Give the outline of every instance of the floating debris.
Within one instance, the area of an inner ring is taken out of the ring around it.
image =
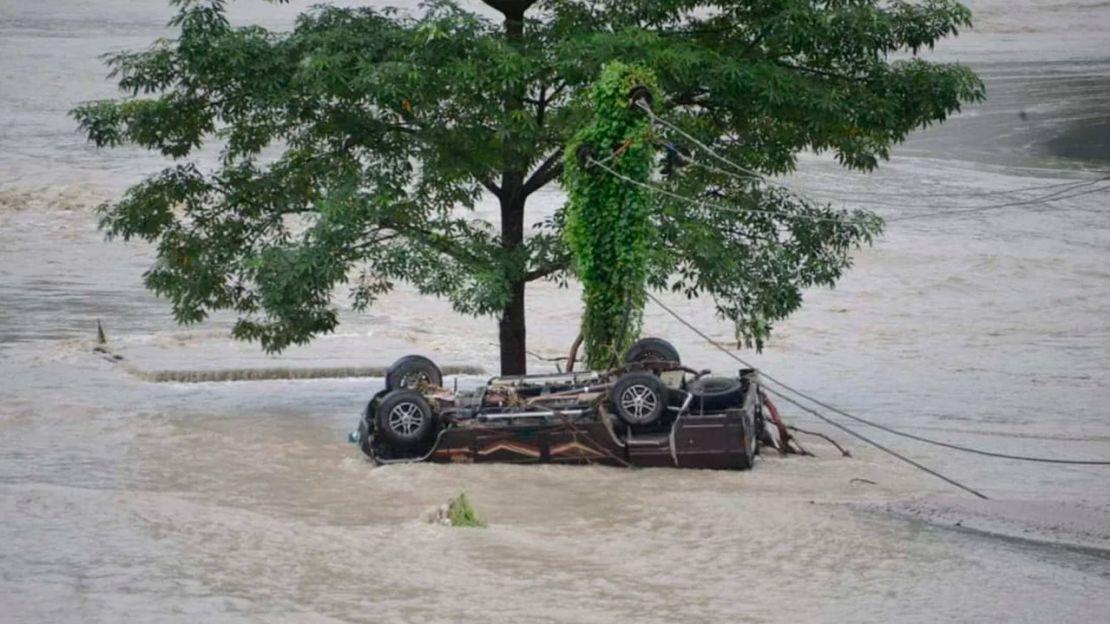
[[[462,493],[437,509],[429,519],[430,523],[456,527],[485,528],[487,524],[480,519],[464,493]]]

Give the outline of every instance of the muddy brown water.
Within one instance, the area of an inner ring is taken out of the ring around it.
[[[454,316],[448,306],[400,289],[364,315],[346,313],[339,333],[275,358],[229,340],[227,317],[189,329],[174,326],[167,307],[140,287],[151,253],[142,245],[104,244],[92,208],[163,164],[140,150],[96,151],[85,145],[64,113],[78,101],[113,95],[96,54],[144,45],[160,34],[169,10],[159,1],[0,2],[0,622],[305,622],[462,622],[1103,621],[1110,606],[1110,478],[1106,468],[1030,465],[957,455],[870,431],[876,438],[987,493],[995,500],[981,504],[784,406],[788,419],[847,441],[855,456],[844,460],[820,440],[805,440],[817,459],[764,457],[750,473],[600,468],[412,465],[372,468],[343,439],[381,380],[352,378],[156,384],[127,370],[237,371],[381,366],[406,351],[426,351],[446,363],[495,367],[495,322]],[[1110,14],[1103,3],[973,2],[980,28],[936,52],[939,59],[972,62],[986,77],[991,98],[941,127],[916,135],[875,175],[847,174],[825,157],[806,156],[789,183],[844,205],[865,205],[892,219],[887,232],[833,291],[812,291],[803,311],[782,325],[764,354],[743,354],[770,372],[833,403],[915,433],[1006,452],[1096,459],[1110,457],[1110,222],[1101,193],[1040,206],[903,222],[894,217],[1036,197],[1036,193],[974,198],[967,195],[1098,177],[1107,169],[1102,133],[1110,64],[1103,45]],[[543,284],[529,288],[530,349],[546,355],[563,353],[576,332],[577,292]],[[673,340],[690,363],[727,373],[737,365],[653,307],[646,315],[647,332]],[[423,522],[429,512],[464,490],[490,525],[486,530],[452,530]],[[243,0],[233,4],[234,19],[282,26],[301,8]],[[730,336],[706,303],[666,299],[719,340]],[[117,364],[92,352],[97,318],[105,322]],[[536,220],[559,204],[553,190],[537,197]]]

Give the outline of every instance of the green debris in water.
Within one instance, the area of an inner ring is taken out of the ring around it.
[[[450,500],[448,504],[440,508],[433,517],[433,522],[455,527],[465,527],[482,528],[486,527],[486,523],[480,519],[464,493]]]

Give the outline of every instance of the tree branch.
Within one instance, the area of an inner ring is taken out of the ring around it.
[[[530,282],[547,277],[561,270],[569,269],[570,260],[569,256],[563,257],[552,263],[525,273],[524,278],[524,282]]]
[[[483,3],[493,8],[504,15],[522,15],[534,4],[539,0],[482,0]]]
[[[665,103],[667,107],[682,106],[689,106],[702,103],[696,100],[697,98],[707,94],[708,90],[703,87],[696,87],[667,99]]]
[[[553,88],[550,93],[547,94],[545,98],[545,105],[555,101],[565,92],[567,85],[565,81],[559,81]]]
[[[796,65],[780,60],[774,60],[774,64],[787,69],[807,73],[854,83],[867,83],[868,79],[864,77],[854,76],[837,72],[804,66]]]
[[[523,189],[523,194],[527,196],[538,190],[560,176],[563,169],[561,158],[563,153],[562,147],[547,157],[544,161],[533,173],[524,184]]]
[[[479,177],[478,180],[487,190],[495,196],[500,199],[501,197],[501,188],[491,180],[485,177]]]

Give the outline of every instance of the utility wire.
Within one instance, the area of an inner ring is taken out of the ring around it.
[[[681,128],[657,116],[651,108],[642,101],[637,100],[635,105],[645,112],[652,122],[665,127],[677,133],[694,144],[703,151],[715,159],[749,177],[764,181],[770,184],[777,184],[766,180],[761,173],[744,167],[722,156],[710,147]],[[784,188],[789,188],[784,185],[778,184]]]
[[[1004,208],[1052,202],[1110,190],[1110,187],[1100,187],[1079,192],[1079,189],[1110,180],[1110,175],[1092,180],[1074,180],[1063,183],[1031,187],[1010,191],[971,193],[963,195],[963,197],[983,196],[1053,189],[1057,189],[1039,197],[996,204],[961,208],[885,218],[884,222],[894,222],[908,220],[915,220],[932,217],[975,213]],[[676,155],[687,164],[743,181],[752,181],[752,177],[748,175],[738,175],[715,166],[695,160],[676,151]],[[890,201],[872,200],[838,197],[834,196],[824,201],[835,201],[860,204],[890,206]],[[784,185],[778,185],[805,201],[817,203],[813,200]],[[925,194],[912,196],[914,200],[945,196],[945,194]],[[718,153],[713,155],[718,158],[723,159]]]
[[[768,392],[823,420],[829,424],[881,450],[917,468],[965,491],[983,500],[990,500],[986,495],[945,475],[903,455],[847,427],[830,419],[813,409],[806,406],[786,395],[771,388],[766,388]]]
[[[771,388],[766,388],[766,390],[835,427],[917,468],[982,499],[989,499],[984,494],[921,464],[855,431],[843,424],[839,423],[785,395]],[[651,293],[646,293],[648,298],[667,312],[681,323],[715,347],[747,368],[756,369],[756,367],[714,340],[663,303]],[[760,371],[760,376],[785,387],[782,383]]]
[[[1002,189],[987,191],[957,191],[914,194],[912,199],[925,199],[949,197],[961,198],[984,197],[1019,194],[1035,191],[1042,191],[1079,184],[1089,181],[1080,179],[1048,184],[1035,185],[1011,189]],[[904,199],[908,196],[905,192],[882,191],[871,191],[857,190],[852,193],[860,196],[889,197],[899,199]],[[1110,180],[1110,176],[1099,178],[1099,181]],[[873,203],[884,203],[879,200]]]
[[[1105,181],[1110,181],[1110,175],[1092,180],[1073,180],[1062,183],[1030,187],[1009,191],[999,191],[963,194],[962,197],[986,196],[1004,194],[1012,194],[1037,190],[1058,189],[1040,197],[997,204],[947,210],[887,218],[883,220],[889,222],[918,219],[956,214],[973,213],[1009,207],[1052,202],[1109,190],[1110,188],[1102,187],[1072,194],[1073,191]],[[675,150],[676,156],[687,164],[736,179],[751,181],[752,177],[745,175],[738,175],[715,166],[695,160]],[[890,201],[872,200],[831,196],[831,199],[822,200],[871,205],[890,206]],[[957,194],[922,194],[911,196],[915,200],[920,200],[946,196],[961,197]],[[816,203],[811,198],[805,197],[785,185],[780,185],[802,200]],[[903,199],[908,197],[902,194]]]
[[[619,172],[600,161],[590,158],[589,165],[600,167],[611,175],[628,183],[658,194],[663,195],[696,206],[709,208],[721,211],[737,213],[750,213],[765,214],[786,219],[805,220],[836,223],[844,225],[858,226],[844,219],[811,215],[791,214],[774,210],[726,206],[685,196],[666,189],[631,178]]]
[[[861,423],[866,424],[895,435],[946,448],[986,456],[1021,461],[1071,465],[1110,465],[1110,461],[1060,459],[1004,454],[944,442],[896,430],[854,415],[806,394],[761,371],[763,377],[789,391],[833,412]],[[1110,190],[1110,187],[1098,187],[1081,191],[1077,189],[1088,187],[1110,179],[1109,176],[1086,181],[1073,181],[1041,187],[1062,189],[1036,198],[957,210],[945,211],[891,218],[886,221],[897,221],[915,219],[940,215],[964,214],[1008,207],[1028,205],[1073,198],[1088,194]],[[644,103],[638,101],[636,105],[646,112],[652,121],[676,131],[716,159],[745,174],[745,179],[755,178],[767,182],[760,174],[734,163],[680,128],[660,118]],[[680,195],[628,177],[597,161],[591,161],[613,175],[629,183],[696,205],[728,210],[724,207]],[[756,368],[706,335],[648,292],[650,299],[683,324],[732,358],[749,368]],[[795,215],[784,215],[780,212],[757,209],[735,209],[751,212],[767,213],[787,217],[819,219],[843,223],[843,220]],[[840,429],[845,427],[812,410],[799,406]],[[726,175],[735,175],[711,165],[696,164]],[[682,159],[688,162],[696,162],[680,154]],[[867,440],[854,432],[849,431],[852,435]],[[885,451],[895,453],[876,444]],[[1039,187],[1031,187],[1024,190],[1032,190]]]
[[[1015,455],[1000,453],[953,444],[901,431],[852,414],[809,395],[760,370],[760,376],[788,391],[828,410],[850,419],[876,428],[891,434],[950,449],[984,456],[1021,461],[1070,465],[1110,465],[1110,461],[1061,459]],[[650,293],[646,293],[648,298],[681,323],[733,359],[749,368],[757,368],[708,336]],[[820,414],[822,419],[839,427],[843,426]]]
[[[1106,191],[1110,190],[1109,186],[1102,186],[1081,191],[1077,189],[1100,183],[1110,178],[1103,178],[1085,182],[1072,187],[1036,198],[984,206],[972,207],[961,209],[931,212],[891,217],[883,220],[890,222],[916,220],[938,216],[960,215],[976,213],[1004,208],[1048,203]]]
[[[1052,464],[1104,466],[1110,465],[1110,461],[1098,460],[1086,460],[1062,459],[1006,454],[949,443],[894,429],[885,425],[854,415],[827,403],[806,394],[782,382],[767,375],[761,371],[761,376],[765,377],[781,387],[794,393],[830,411],[860,423],[868,425],[891,434],[924,443],[972,454],[1010,460]]]
[[[1077,197],[1110,189],[1106,187],[1093,189],[1072,195],[1066,193],[1101,182],[1110,180],[1110,175],[1092,180],[1082,181],[1073,181],[1028,187],[1009,191],[990,191],[960,194],[956,193],[943,193],[916,195],[915,198],[943,197],[947,196],[960,197],[989,196],[999,194],[1008,194],[1038,190],[1062,189],[1038,198],[993,205],[896,217],[884,220],[888,222],[970,213],[1009,207],[1028,205]],[[807,202],[818,203],[785,184],[770,181],[760,173],[742,166],[723,156],[715,150],[678,126],[667,121],[658,116],[643,101],[637,101],[635,105],[645,112],[652,122],[672,130],[691,142],[707,155],[737,171],[742,175],[730,172],[715,166],[702,163],[675,151],[681,160],[687,163],[728,176],[742,179],[746,181],[757,180],[769,185],[781,188]],[[838,201],[886,205],[882,202],[838,198]],[[889,193],[890,196],[905,198],[904,194]],[[882,193],[859,192],[859,193],[878,195]]]
[[[769,180],[759,172],[742,166],[726,158],[696,137],[686,132],[680,127],[657,116],[649,106],[641,100],[636,100],[635,105],[647,114],[652,123],[665,127],[677,133],[692,143],[713,158],[741,173],[746,181],[758,181],[773,187],[777,187],[791,194],[808,203],[816,203],[785,184]],[[676,151],[675,153],[684,161],[690,163],[731,176],[736,177],[736,173],[731,173],[712,166],[697,162]]]

